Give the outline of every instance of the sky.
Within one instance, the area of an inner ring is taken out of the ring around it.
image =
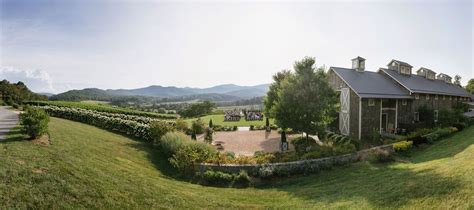
[[[462,85],[474,76],[473,51],[473,4],[471,0],[421,1],[363,1],[194,1],[94,0],[0,0],[0,77],[15,82],[19,80],[24,81],[33,91],[57,93],[72,89],[92,87],[107,89],[146,87],[152,85],[187,87],[208,87],[221,84],[255,85],[271,82],[273,74],[284,69],[291,69],[295,61],[308,56],[315,57],[317,66],[351,67],[351,59],[360,56],[366,58],[366,69],[372,71],[386,66],[391,59],[403,60],[414,66],[414,70],[424,67],[453,76],[458,73],[462,78]]]

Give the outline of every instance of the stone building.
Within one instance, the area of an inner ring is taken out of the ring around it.
[[[328,74],[330,84],[340,95],[339,129],[342,134],[347,135],[355,139],[359,139],[370,138],[374,132],[394,133],[402,129],[407,128],[420,121],[418,110],[419,107],[425,105],[429,108],[434,110],[434,118],[436,121],[439,110],[452,108],[456,103],[470,100],[471,95],[461,87],[451,83],[451,77],[441,73],[437,75],[434,71],[427,68],[422,67],[413,74],[413,67],[408,63],[396,60],[392,60],[387,64],[387,68],[380,68],[377,72],[365,71],[365,59],[360,57],[352,59],[352,68],[330,67]]]

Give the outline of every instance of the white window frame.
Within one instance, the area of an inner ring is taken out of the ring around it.
[[[402,100],[402,105],[405,106],[407,105],[407,100],[405,99]]]
[[[438,120],[439,114],[438,110],[434,110],[434,121],[437,122]]]
[[[435,95],[435,100],[438,100],[438,95]]]
[[[414,112],[414,120],[415,122],[419,122],[419,112]]]
[[[419,99],[419,94],[415,94],[415,99]]]
[[[429,94],[426,94],[426,100],[429,100],[430,98]]]
[[[375,106],[375,99],[368,99],[368,106]]]
[[[443,100],[447,99],[446,98],[445,94],[444,96],[443,94]]]

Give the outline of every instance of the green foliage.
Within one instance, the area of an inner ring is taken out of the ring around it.
[[[291,144],[293,144],[296,152],[302,154],[300,153],[304,153],[310,150],[315,148],[320,147],[315,141],[313,138],[309,137],[310,138],[302,137],[298,137],[291,140]]]
[[[334,120],[336,113],[335,105],[337,104],[337,99],[336,94],[333,89],[329,86],[326,75],[323,68],[314,69],[315,62],[314,58],[307,57],[302,60],[295,63],[294,67],[295,73],[284,71],[274,76],[274,80],[265,99],[265,111],[268,116],[274,117],[277,125],[282,128],[291,128],[297,132],[304,132],[308,134],[314,134],[323,133],[327,125]]]
[[[98,104],[78,102],[60,101],[30,101],[25,104],[36,106],[53,106],[73,108],[77,108],[100,112],[120,114],[137,116],[161,119],[176,119],[178,115],[168,114],[161,114],[149,112],[145,112],[124,108],[113,107],[109,105],[105,104]]]
[[[204,141],[209,144],[211,144],[213,141],[213,134],[214,132],[212,128],[211,127],[207,127],[206,129],[205,127],[204,136]]]
[[[161,151],[167,156],[170,157],[178,151],[178,150],[186,145],[188,141],[191,142],[188,136],[181,132],[168,132],[158,141],[155,142],[155,145],[160,147]]]
[[[188,124],[187,122],[180,118],[181,119],[177,119],[175,122],[175,124],[176,130],[181,131],[186,133],[189,129]]]
[[[403,152],[408,151],[411,147],[412,149],[413,143],[413,141],[399,141],[401,142],[397,142],[393,144],[392,144],[395,151],[398,152]]]
[[[205,125],[204,127],[204,123],[199,117],[198,119],[192,122],[191,130],[196,134],[202,134],[204,131]]]
[[[224,186],[230,186],[232,183],[234,179],[234,177],[232,174],[224,173],[224,172],[208,170],[202,174],[202,178],[205,182],[205,183],[209,185]]]
[[[150,132],[151,136],[155,143],[155,144],[160,141],[163,136],[169,132],[171,132],[175,130],[176,128],[168,123],[163,121],[154,121],[150,123]]]
[[[216,106],[213,102],[207,101],[205,101],[201,103],[195,103],[191,104],[183,109],[179,110],[178,111],[179,114],[184,117],[198,117],[206,115],[211,114],[213,109],[217,107]]]
[[[200,142],[192,141],[188,137],[184,144],[177,144],[178,146],[169,160],[170,164],[181,172],[182,175],[194,175],[197,169],[197,164],[201,163],[211,158],[216,156],[218,153],[214,148],[209,145]]]
[[[207,171],[201,175],[201,179],[203,180],[205,184],[209,185],[218,186],[224,186],[247,187],[251,183],[251,179],[247,172],[242,170],[237,174],[231,174],[218,171],[215,171],[209,170]]]
[[[384,163],[393,161],[394,159],[393,155],[389,152],[385,150],[381,149],[376,149],[370,154],[369,159],[370,160],[368,161],[376,163],[374,162]]]
[[[10,82],[6,80],[2,80],[1,82],[0,80],[0,100],[7,105],[12,105],[17,104],[15,105],[21,104],[26,101],[33,100],[47,100],[46,96],[41,95],[31,92],[23,82],[11,83]]]
[[[213,123],[211,118],[209,121],[209,123],[208,127],[213,128]]]
[[[470,79],[467,84],[465,88],[469,93],[474,94],[474,79]]]
[[[20,115],[20,123],[23,127],[23,131],[33,139],[35,139],[47,133],[48,131],[49,116],[48,115],[44,110],[37,108],[31,107],[27,107],[25,111],[25,112]]]
[[[425,123],[426,126],[432,128],[430,127],[434,127],[434,110],[425,105],[418,107],[419,117],[420,121],[424,123]]]

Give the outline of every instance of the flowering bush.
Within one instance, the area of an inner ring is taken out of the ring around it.
[[[27,134],[33,139],[39,137],[44,134],[48,132],[48,127],[49,117],[46,112],[40,109],[32,107],[28,107],[25,112],[20,115],[20,122],[23,127],[23,131]]]
[[[109,113],[101,112],[91,110],[76,108],[64,107],[50,106],[43,106],[42,109],[52,116],[81,122],[103,128],[109,130],[114,131],[133,136],[149,141],[153,139],[151,137],[150,126],[144,121],[136,120],[138,116],[130,116],[122,114]]]

